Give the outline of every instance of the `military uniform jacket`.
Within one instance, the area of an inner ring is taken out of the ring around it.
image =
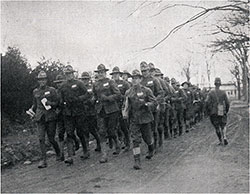
[[[150,89],[141,85],[139,88],[133,86],[128,90],[127,91],[125,95],[125,98],[128,98],[129,119],[134,121],[137,124],[144,124],[152,122],[154,119],[152,112],[153,108],[154,110],[157,105],[157,102],[155,97]],[[145,106],[146,102],[149,105]]]
[[[122,106],[124,99],[126,91],[130,88],[130,87],[129,83],[123,80],[114,80],[119,90],[120,90],[121,96],[120,101],[119,99],[118,103],[120,110],[122,107]]]
[[[191,91],[188,89],[183,89],[185,93],[187,98],[186,99],[184,103],[184,107],[187,108],[185,107],[190,107],[192,104],[194,99],[192,91]]]
[[[153,94],[156,98],[158,100],[164,98],[164,92],[158,79],[155,78],[150,75],[146,77],[143,77],[141,83],[141,84],[146,87],[150,89],[151,89],[151,90]],[[154,112],[156,111],[156,107],[155,110],[152,111]]]
[[[42,117],[44,116],[46,122],[48,121],[52,121],[57,119],[56,108],[56,107],[58,103],[58,97],[55,88],[47,86],[43,87],[45,88],[37,88],[33,90],[33,104],[32,108],[35,113],[34,120],[37,121],[41,121]],[[48,102],[49,100],[51,103],[51,109],[47,110],[46,110],[41,101],[44,98],[46,98]]]
[[[218,90],[213,90],[211,91],[210,91],[207,97],[206,102],[206,106],[208,110],[209,115],[217,115],[218,111],[218,104],[220,104],[224,106],[224,114],[227,114],[229,110],[230,106],[230,104],[227,96],[225,92],[226,91]]]
[[[176,110],[180,110],[186,107],[184,107],[184,102],[186,99],[187,98],[186,95],[182,89],[178,88],[172,96],[172,103],[173,105]]]
[[[93,92],[93,84],[91,82],[87,85],[84,86],[86,87],[88,94],[89,92],[89,95],[87,99],[83,102],[84,106],[85,115],[88,116],[94,116],[96,115],[95,104],[95,100]]]
[[[117,103],[120,99],[121,95],[120,91],[117,86],[114,80],[110,80],[109,78],[103,78],[105,79],[100,79],[96,82],[94,84],[93,91],[96,101],[96,110],[98,114],[103,110],[107,114],[113,113],[119,111],[118,103]]]
[[[59,90],[62,98],[63,106],[63,115],[70,116],[78,116],[84,114],[83,102],[87,99],[89,95],[86,88],[82,82],[78,80],[73,79],[73,80],[66,81]]]

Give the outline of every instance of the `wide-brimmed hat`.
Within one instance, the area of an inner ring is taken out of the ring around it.
[[[139,70],[136,69],[132,71],[132,75],[131,76],[132,78],[137,76],[142,77],[142,75],[141,75]]]
[[[131,74],[126,70],[125,70],[121,73],[123,74],[127,74],[129,78],[130,76],[131,78]]]
[[[64,69],[64,73],[67,74],[68,73],[72,73],[76,72],[71,65],[67,65]]]
[[[112,70],[113,71],[109,74],[112,75],[114,74],[117,73],[121,74],[122,72],[121,73],[119,67],[115,66]]]
[[[88,72],[84,72],[81,74],[81,78],[79,79],[90,79],[90,76]]]
[[[62,75],[57,75],[56,77],[56,81],[55,79],[54,83],[60,83],[64,81],[65,81],[65,77]]]
[[[163,74],[159,68],[155,68],[155,75],[158,76],[162,76]]]
[[[106,69],[105,65],[101,64],[99,66],[98,64],[97,70],[93,71],[96,72],[105,71],[109,71],[109,69]]]
[[[149,68],[148,64],[144,61],[143,60],[140,64],[140,70],[142,71],[149,70]]]
[[[43,70],[39,72],[37,78],[38,79],[47,79],[47,75],[45,71],[44,72]]]
[[[185,85],[183,84],[187,84],[189,88],[191,84],[191,83],[187,81],[184,82],[180,85],[183,86]]]

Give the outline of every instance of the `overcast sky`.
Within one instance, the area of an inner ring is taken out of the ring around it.
[[[177,7],[166,10],[157,16],[152,17],[168,4],[183,3],[208,7],[224,4],[226,3],[222,1],[198,1],[174,2],[166,1],[152,4],[152,1],[125,1],[121,3],[106,1],[55,2],[50,1],[38,2],[31,1],[27,2],[8,2],[1,1],[1,52],[5,52],[8,46],[17,46],[26,57],[33,68],[37,65],[37,61],[43,56],[66,63],[70,62],[74,68],[80,72],[95,70],[98,64],[102,63],[111,69],[115,66],[119,66],[121,70],[126,69],[130,71],[139,67],[140,61],[152,62],[161,69],[164,74],[170,77],[175,77],[181,82],[186,79],[181,74],[181,65],[186,64],[189,60],[194,65],[192,68],[193,75],[192,82],[196,83],[201,80],[202,73],[206,78],[205,71],[205,55],[213,67],[212,72],[212,79],[216,76],[221,76],[223,82],[231,81],[232,77],[229,72],[228,68],[230,65],[227,61],[229,55],[225,54],[217,55],[210,60],[211,55],[205,47],[215,38],[212,36],[208,36],[214,28],[217,19],[222,18],[222,13],[214,13],[206,16],[194,23],[183,28],[171,36],[164,42],[153,50],[145,51],[141,49],[152,46],[164,37],[172,28],[186,20],[201,10],[189,7]],[[141,5],[141,6],[136,12],[135,10]]]

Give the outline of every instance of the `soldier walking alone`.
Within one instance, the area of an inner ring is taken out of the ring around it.
[[[228,141],[226,137],[226,127],[225,127],[227,123],[227,114],[229,110],[230,106],[230,104],[227,96],[225,92],[221,90],[220,89],[221,84],[221,80],[218,76],[215,80],[214,85],[215,83],[215,89],[209,92],[209,93],[206,100],[206,105],[211,122],[214,127],[216,131],[217,136],[219,140],[219,145],[223,145],[221,144],[227,145]]]

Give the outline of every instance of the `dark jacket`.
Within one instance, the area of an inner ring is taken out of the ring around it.
[[[187,97],[183,90],[180,88],[178,88],[172,96],[171,101],[173,106],[175,110],[181,110],[185,108],[184,103],[186,101]]]
[[[128,90],[127,91],[125,95],[125,98],[128,98],[129,110],[129,119],[135,120],[136,124],[144,124],[152,122],[154,118],[152,112],[153,108],[154,110],[157,105],[157,102],[155,97],[150,89],[141,85],[139,88],[133,86]],[[147,106],[145,105],[147,102]]]
[[[73,80],[66,81],[59,90],[60,90],[61,95],[63,104],[63,115],[70,116],[78,116],[84,114],[83,102],[89,97],[89,95],[86,88],[82,82],[78,80],[73,79]]]
[[[118,103],[120,110],[121,110],[125,95],[126,92],[130,87],[129,83],[123,80],[114,80],[117,86],[121,93],[121,97],[118,102]]]
[[[218,104],[219,104],[223,105],[224,109],[224,114],[225,116],[228,112],[230,107],[230,104],[227,96],[225,92],[226,91],[218,90],[214,90],[210,91],[205,102],[206,102],[206,105],[208,112],[209,115],[217,115],[218,111]]]
[[[37,121],[41,121],[42,117],[44,116],[46,122],[48,121],[52,121],[57,119],[56,109],[58,102],[58,97],[55,88],[47,86],[43,87],[45,88],[38,88],[34,89],[33,94],[33,104],[32,108],[35,113],[34,120]],[[46,110],[41,101],[44,98],[46,98],[52,109]]]
[[[96,101],[96,110],[98,114],[100,113],[102,109],[103,109],[106,114],[114,113],[115,112],[119,111],[119,109],[117,101],[119,101],[121,96],[120,90],[118,88],[114,81],[115,80],[111,80],[108,78],[103,78],[105,79],[100,79],[96,82],[94,84],[93,91]]]

